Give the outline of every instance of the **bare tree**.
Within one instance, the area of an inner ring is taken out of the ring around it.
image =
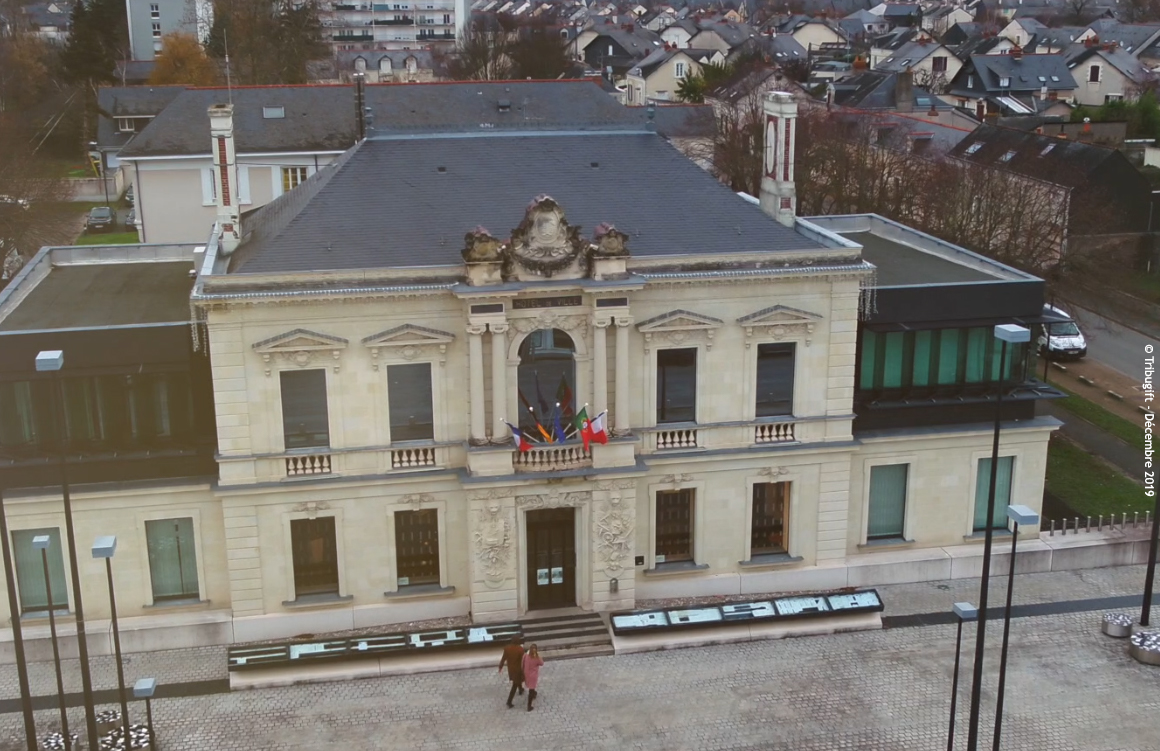
[[[39,134],[31,128],[26,128],[12,118],[0,118],[0,141],[8,146],[0,150],[0,264],[8,276],[43,245],[70,242],[76,226],[68,218],[71,214],[61,202],[68,198],[68,188],[65,180],[53,172],[47,161],[36,149]]]
[[[511,78],[512,62],[509,52],[512,41],[512,33],[501,26],[486,23],[484,19],[477,18],[472,20],[446,61],[446,67],[450,77],[454,80],[501,80]]]

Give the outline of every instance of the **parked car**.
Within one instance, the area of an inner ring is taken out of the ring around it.
[[[124,196],[124,200],[128,205],[133,206],[135,205],[135,201],[134,186],[130,184]]]
[[[132,208],[128,213],[125,222],[125,226],[126,230],[137,230],[136,209]]]
[[[116,227],[115,214],[112,208],[107,206],[92,208],[89,213],[85,228],[87,232],[96,232],[113,231]]]
[[[1086,356],[1087,348],[1086,339],[1074,321],[1069,320],[1063,322],[1044,325],[1043,330],[1039,335],[1038,342],[1039,351],[1041,355],[1053,360],[1080,359]],[[1061,309],[1048,305],[1044,305],[1044,314],[1059,317],[1072,318],[1069,314]]]

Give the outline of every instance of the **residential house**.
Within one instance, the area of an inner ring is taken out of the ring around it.
[[[1012,20],[999,31],[999,36],[1009,40],[1014,45],[1026,47],[1035,39],[1053,38],[1061,30],[1055,29],[1050,29],[1040,21],[1031,17],[1026,17]]]
[[[918,26],[922,17],[922,8],[920,4],[914,3],[883,2],[869,9],[870,13],[881,17],[890,24],[892,28]]]
[[[871,45],[869,64],[871,68],[877,67],[881,62],[890,57],[899,49],[918,39],[927,38],[926,33],[914,28],[902,27],[874,39]]]
[[[980,119],[988,113],[1011,114],[1054,114],[1068,109],[1060,101],[1073,97],[1077,84],[1062,55],[1054,54],[1025,54],[1020,51],[1004,55],[971,55],[948,86],[948,93],[961,106],[974,110]]]
[[[659,32],[661,40],[666,44],[680,48],[690,47],[690,40],[701,30],[698,24],[693,18],[684,18],[675,21]]]
[[[50,1],[32,2],[18,7],[19,16],[15,24],[22,29],[26,29],[40,39],[53,45],[62,45],[67,41],[71,27],[72,3],[66,0]]]
[[[971,40],[984,36],[990,29],[989,25],[979,22],[968,22],[964,23],[957,23],[949,28],[945,33],[941,35],[940,40],[946,45],[952,48],[963,44]]]
[[[873,38],[888,33],[891,27],[890,23],[881,16],[871,13],[864,9],[860,9],[840,19],[837,23],[845,32],[848,38],[855,39],[864,39]]]
[[[963,7],[955,5],[940,5],[921,15],[920,27],[935,36],[940,37],[957,24],[974,22],[974,15]]]
[[[1151,185],[1121,151],[1079,140],[983,124],[951,152],[956,158],[1016,173],[1032,179],[1060,186],[1066,194],[1066,204],[1060,207],[1061,215],[1069,218],[1069,231],[1090,234],[1092,226],[1098,226],[1101,234],[1136,233],[1147,231],[1151,204]]]
[[[877,64],[874,69],[895,73],[912,70],[918,83],[936,91],[940,90],[957,75],[963,63],[954,53],[938,42],[924,38],[902,45],[894,53]]]
[[[989,33],[976,36],[959,45],[952,48],[957,57],[964,61],[972,55],[995,55],[1008,54],[1016,48],[1015,43],[1005,37]],[[1034,49],[1020,49],[1025,53],[1032,53]]]
[[[631,106],[643,106],[652,101],[677,101],[677,90],[682,79],[699,74],[702,66],[710,63],[723,64],[725,57],[720,51],[711,49],[677,49],[669,47],[654,52],[629,71],[625,81],[626,91],[626,103]]]
[[[1148,50],[1160,42],[1160,24],[1125,24],[1113,19],[1104,19],[1095,20],[1074,41],[1085,42],[1089,40],[1100,43],[1113,43],[1134,57],[1140,57]]]
[[[802,15],[794,15],[780,23],[771,23],[771,29],[778,34],[789,34],[800,44],[812,54],[817,51],[838,48],[846,48],[850,43],[845,31],[822,18],[814,18]]]
[[[247,215],[221,190],[216,224],[195,264],[172,262],[186,286],[138,280],[124,259],[163,252],[153,245],[87,253],[79,279],[45,250],[29,272],[0,295],[0,337],[26,337],[23,347],[0,346],[0,394],[22,407],[0,413],[3,437],[28,453],[15,469],[49,474],[4,479],[18,561],[31,561],[31,534],[57,534],[64,525],[52,458],[58,448],[27,428],[50,415],[32,353],[60,341],[43,332],[46,313],[69,286],[85,283],[101,292],[84,327],[145,315],[139,297],[163,301],[170,346],[211,369],[195,416],[216,421],[215,476],[190,468],[140,480],[74,488],[74,514],[81,539],[114,533],[124,551],[118,600],[125,651],[275,639],[448,617],[503,623],[546,609],[623,610],[647,599],[707,596],[724,591],[822,591],[916,578],[938,580],[981,565],[980,535],[1006,528],[1006,505],[1041,506],[1049,437],[1059,422],[1036,414],[1036,400],[1060,395],[1035,379],[1027,345],[1010,349],[1007,369],[994,368],[993,324],[1040,324],[1045,285],[1037,278],[873,215],[797,219],[792,158],[797,112],[793,97],[774,94],[762,102],[770,136],[759,196],[738,197],[656,135],[632,125],[585,130],[561,119],[530,132],[521,122],[482,131],[428,126],[420,133],[374,133],[294,192]],[[520,407],[545,390],[605,425],[600,441],[530,441],[544,415]],[[216,182],[234,185],[232,106],[212,108]],[[137,376],[142,357],[105,345],[69,377]],[[14,571],[24,618],[37,623],[51,607],[31,565]],[[94,621],[105,616],[100,563],[86,557],[83,569]],[[988,514],[995,408],[1001,419],[994,514]],[[65,349],[66,364],[87,341],[88,330]],[[79,422],[69,445],[91,442]],[[516,226],[501,239],[485,228]],[[1036,524],[1019,531],[1038,541]]]
[[[752,27],[745,24],[735,23],[715,23],[711,24],[703,24],[698,32],[688,41],[688,46],[695,48],[717,50],[727,55],[732,51],[758,38],[756,30]]]
[[[895,72],[880,70],[862,71],[827,86],[826,101],[828,105],[875,114],[901,114],[917,120],[923,120],[969,131],[978,124],[953,104],[933,94],[926,88],[914,83],[913,74],[906,71]]]
[[[1025,45],[1025,52],[1040,54],[1059,54],[1070,47],[1079,40],[1086,30],[1081,27],[1056,27],[1044,29]]]
[[[122,190],[126,180],[118,154],[126,143],[145,128],[152,120],[187,88],[183,86],[129,86],[125,87],[103,87],[98,90],[97,105],[99,115],[97,123],[97,143],[106,170],[116,171],[118,191]]]
[[[1144,85],[1154,78],[1154,74],[1138,59],[1114,43],[1095,42],[1093,37],[1084,42],[1075,45],[1063,54],[1077,83],[1074,95],[1075,102],[1082,105],[1099,106],[1108,102],[1136,98]]]
[[[619,24],[605,23],[592,27],[596,34],[585,46],[581,47],[581,56],[590,68],[601,71],[606,74],[611,71],[613,78],[623,78],[629,70],[655,51],[664,47],[659,35],[632,23]]]
[[[402,83],[429,82],[436,79],[436,55],[432,50],[421,49],[378,52],[339,52],[334,56],[339,73],[339,81],[350,82],[354,74],[362,73],[368,83]]]

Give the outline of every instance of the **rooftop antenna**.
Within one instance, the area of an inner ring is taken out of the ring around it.
[[[224,57],[226,70],[227,84],[227,89],[229,102],[232,106],[232,86],[230,65],[228,49],[228,29],[223,29],[223,37]]]

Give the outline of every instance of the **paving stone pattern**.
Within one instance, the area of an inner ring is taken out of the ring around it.
[[[956,631],[954,625],[896,629],[556,662],[545,665],[535,712],[505,708],[506,684],[493,670],[473,670],[300,686],[154,701],[154,715],[164,751],[216,749],[512,749],[782,749],[798,751],[927,751],[944,747]],[[1012,624],[1003,748],[1007,751],[1154,751],[1160,748],[1160,669],[1139,664],[1127,655],[1127,642],[1101,635],[1099,611],[1017,619]],[[1139,593],[1143,567],[1016,577],[1016,602],[1040,602]],[[977,581],[881,587],[890,615],[947,610],[954,600],[977,599]],[[224,676],[224,650],[188,650],[139,656],[126,668],[130,681],[145,667],[187,681]],[[1002,622],[989,624],[982,738],[989,749]],[[960,749],[965,745],[974,626],[964,628],[964,666],[959,707]],[[0,715],[0,739],[19,737],[20,714]],[[37,693],[51,693],[52,667],[34,666]],[[113,685],[112,664],[98,665],[98,686]],[[43,733],[55,726],[53,712],[36,713]],[[10,666],[4,666],[5,698],[17,695],[8,684]],[[1002,603],[1002,585],[992,589],[993,602]],[[196,671],[196,676],[179,677],[184,665]],[[83,723],[80,711],[72,711],[72,723]]]

